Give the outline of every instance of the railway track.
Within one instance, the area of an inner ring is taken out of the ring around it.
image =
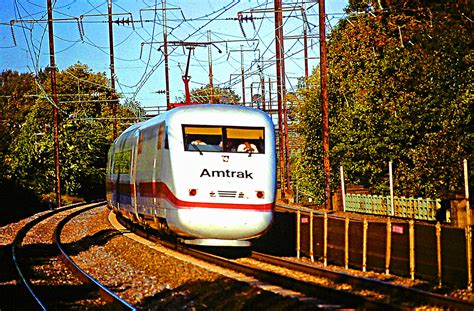
[[[412,307],[420,305],[435,306],[445,309],[464,310],[474,310],[474,304],[465,301],[418,289],[402,286],[379,280],[354,276],[346,273],[333,271],[320,267],[292,260],[285,259],[260,253],[252,252],[251,259],[269,264],[308,274],[312,276],[323,277],[335,282],[342,282],[348,284],[354,288],[369,289],[374,289],[386,296],[386,301],[392,305],[401,305],[401,303],[410,304],[406,307]]]
[[[159,243],[166,247],[219,266],[246,274],[264,282],[297,291],[308,297],[319,297],[315,302],[318,306],[335,307],[404,309],[418,307],[431,307],[460,310],[474,309],[474,304],[467,301],[446,296],[418,289],[395,284],[388,282],[369,278],[351,275],[347,273],[335,271],[294,260],[282,258],[254,252],[247,258],[233,260],[191,248],[172,242],[160,240],[135,226],[132,230],[139,235]],[[314,277],[329,280],[330,285],[320,285],[305,280]],[[260,265],[251,261],[263,263],[272,267],[263,270]],[[289,270],[290,276],[282,275],[278,271],[283,269]],[[302,273],[306,275],[296,279],[291,274]],[[362,295],[354,294],[361,291]]]
[[[136,234],[146,239],[160,244],[170,249],[217,266],[244,274],[256,280],[253,284],[265,285],[261,288],[281,288],[280,293],[290,292],[295,293],[294,296],[298,296],[315,308],[328,308],[332,309],[349,308],[369,308],[400,309],[400,303],[394,303],[388,302],[383,299],[379,300],[375,300],[347,291],[314,283],[301,278],[296,278],[278,273],[262,269],[261,265],[249,263],[242,263],[240,259],[235,260],[212,254],[211,253],[187,247],[181,244],[160,239],[139,227],[120,217],[119,218],[120,223]],[[258,257],[260,262],[264,260],[262,256]],[[273,265],[278,264],[274,262]]]
[[[437,307],[445,309],[473,309],[473,305],[466,302],[385,282],[357,277],[344,273],[340,273],[302,263],[295,260],[289,260],[257,253],[253,253],[246,258],[232,259],[224,258],[194,249],[190,249],[174,242],[159,241],[148,231],[134,227],[129,230],[120,230],[125,234],[130,234],[130,231],[152,240],[169,248],[191,256],[198,261],[204,261],[224,268],[218,268],[224,270],[229,269],[247,275],[239,279],[256,286],[299,301],[310,308],[374,308],[403,309],[417,307]],[[82,271],[61,274],[56,271],[65,271],[62,258],[67,252],[50,246],[51,241],[31,241],[32,237],[39,235],[38,231],[43,231],[41,235],[53,236],[53,230],[57,241],[61,244],[60,237],[63,224],[74,219],[68,227],[77,227],[88,213],[76,219],[75,216],[99,205],[94,205],[70,207],[46,213],[25,226],[17,235],[12,251],[17,260],[18,271],[25,276],[24,283],[30,286],[35,301],[29,309],[97,308],[110,307],[117,309],[134,309],[130,304],[116,302],[113,294],[108,293],[106,287],[96,286],[100,283],[89,277],[84,277]],[[66,235],[67,229],[63,238],[68,237],[67,249],[74,253],[75,241],[81,241],[71,235]],[[49,272],[42,271],[40,276],[36,270],[39,265],[51,265]],[[327,279],[334,284],[320,284],[314,280],[315,277]],[[160,302],[166,295],[166,289],[164,294],[157,294],[161,291],[155,292]],[[69,263],[73,270],[81,270],[73,263]],[[366,293],[371,291],[378,292],[380,296]],[[144,245],[158,245],[149,241]],[[53,269],[58,265],[63,265],[62,269]],[[91,237],[90,233],[83,237]],[[146,305],[141,302],[137,305]],[[178,289],[177,293],[183,293]]]
[[[130,305],[79,268],[68,255],[61,242],[61,231],[65,224],[77,215],[89,210],[103,205],[104,203],[71,205],[44,214],[26,224],[17,234],[12,244],[12,259],[18,273],[21,282],[26,288],[25,299],[29,300],[28,305],[35,309],[92,308],[98,308],[109,307],[126,310],[134,310],[134,307]],[[40,238],[47,236],[51,238]]]

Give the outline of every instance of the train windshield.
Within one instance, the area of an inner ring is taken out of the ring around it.
[[[263,127],[246,127],[224,126],[183,125],[183,138],[185,151],[200,152],[233,152],[258,153],[263,154],[265,153],[264,134],[265,132]]]

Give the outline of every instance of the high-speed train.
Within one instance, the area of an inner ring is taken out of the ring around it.
[[[208,246],[250,246],[250,239],[262,235],[272,223],[275,199],[276,169],[274,126],[270,117],[263,111],[246,107],[222,104],[196,104],[172,109],[156,117],[129,127],[117,138],[109,150],[106,179],[108,205],[112,209],[136,222],[156,228],[170,230],[187,243]]]

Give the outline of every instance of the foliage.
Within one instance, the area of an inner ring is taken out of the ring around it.
[[[445,0],[441,1],[437,0],[433,1],[407,0],[348,0],[349,4],[345,11],[348,13],[357,12],[370,12],[379,11],[383,10],[392,12],[401,11],[408,11],[421,10],[431,6],[437,6],[441,5],[446,6],[456,6],[461,4],[465,1],[453,0]],[[466,1],[463,5],[467,5]]]
[[[214,87],[212,89],[212,98],[214,103],[220,103],[239,104],[240,98],[233,90],[224,88]],[[211,89],[209,85],[207,85],[200,88],[195,89],[191,90],[190,94],[193,102],[202,103],[211,103]]]
[[[108,99],[110,95],[108,87],[109,82],[104,73],[94,73],[85,65],[78,63],[56,74],[58,99],[59,125],[59,150],[61,182],[61,193],[88,199],[103,196],[106,160],[107,152],[112,140],[112,108]],[[29,108],[24,121],[15,138],[11,141],[8,154],[4,157],[8,167],[8,173],[1,178],[13,179],[20,187],[34,192],[38,197],[55,191],[55,169],[53,131],[54,126],[52,113],[53,101],[49,97],[51,85],[50,77],[37,82],[40,95]],[[132,112],[127,108],[119,106],[117,110],[117,116],[119,120],[125,118],[136,119]],[[126,128],[129,124],[118,122],[118,131]]]
[[[139,102],[135,100],[130,98],[126,98],[123,104],[123,107],[129,110],[134,116],[137,120],[139,120],[143,119],[146,115],[146,111],[141,106]]]
[[[462,159],[466,158],[472,163],[472,88],[472,22],[462,16],[459,6],[443,7],[432,4],[428,7],[399,11],[377,11],[343,20],[332,33],[328,48],[328,68],[329,74],[328,91],[330,107],[330,146],[332,177],[332,190],[339,186],[339,165],[343,166],[346,173],[346,183],[362,184],[370,188],[376,193],[386,193],[388,189],[388,161],[394,162],[395,194],[407,196],[445,197],[463,188]],[[317,153],[308,147],[303,149],[303,163],[308,163],[316,157],[320,157],[320,106],[319,99],[313,95],[319,92],[318,84],[310,84],[310,91],[300,89],[300,132],[312,147],[317,144]],[[322,169],[322,161],[318,158],[315,169],[309,171],[302,180],[314,180],[323,186],[323,179],[319,176]],[[307,118],[308,109],[314,109],[315,120]],[[312,187],[309,183],[304,183],[303,187],[308,190]],[[304,166],[298,170],[304,174]],[[317,71],[312,78],[317,79]]]
[[[31,106],[33,105],[35,98],[26,94],[33,94],[35,88],[34,81],[34,76],[31,74],[22,74],[8,70],[7,71],[3,71],[0,77],[0,103],[1,107],[0,114],[0,157],[3,159],[8,153],[9,146],[12,140],[20,131],[21,125],[25,120]],[[0,165],[0,174],[4,175],[6,170],[5,161],[2,161]]]

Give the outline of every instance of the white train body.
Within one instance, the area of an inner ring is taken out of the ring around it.
[[[147,223],[153,226],[166,223],[170,230],[182,237],[189,243],[204,245],[237,246],[249,245],[248,239],[259,236],[269,228],[273,218],[276,177],[275,143],[273,122],[267,114],[259,110],[238,106],[213,104],[187,106],[176,108],[145,122],[133,125],[121,134],[110,148],[107,171],[107,199],[110,206],[133,220]],[[246,141],[247,151],[242,149]]]

